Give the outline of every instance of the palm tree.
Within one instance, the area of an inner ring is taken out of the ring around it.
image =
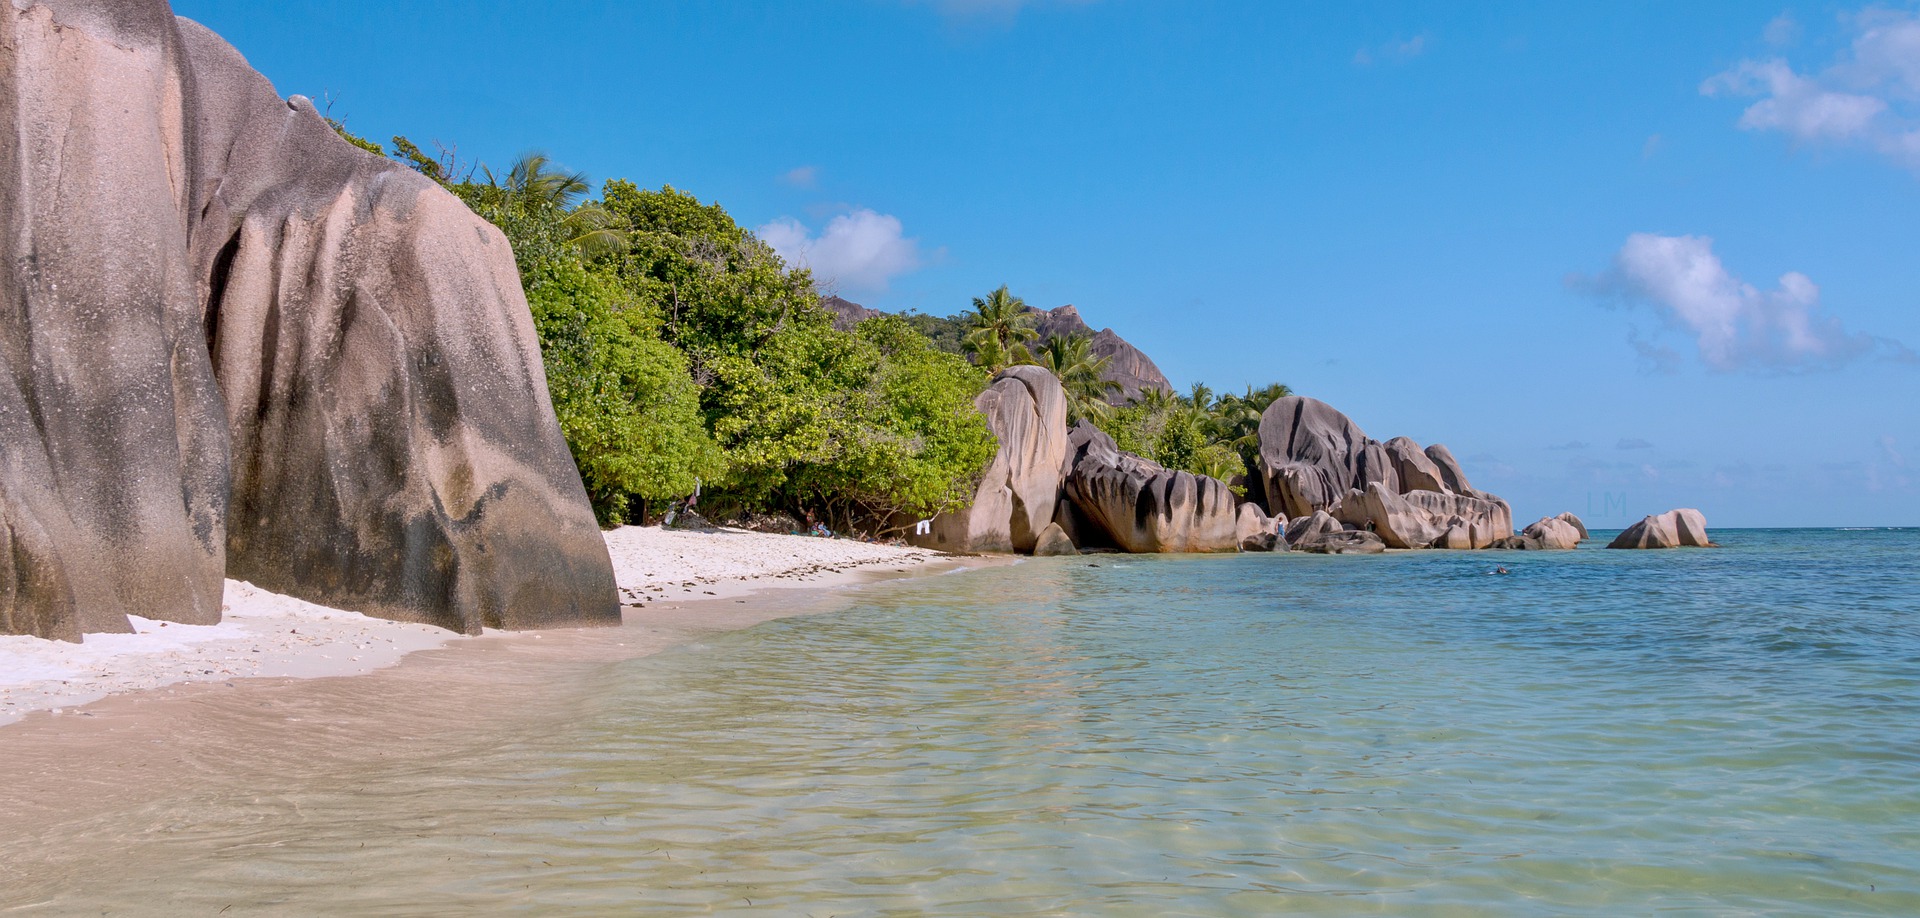
[[[1104,374],[1111,361],[1111,357],[1097,357],[1091,353],[1091,336],[1082,333],[1069,336],[1054,336],[1041,348],[1037,362],[1052,372],[1061,382],[1067,396],[1070,424],[1083,420],[1098,422],[1106,420],[1114,409],[1108,398],[1122,389],[1119,383],[1105,378]]]
[[[609,254],[625,250],[629,233],[617,227],[617,218],[597,201],[579,202],[591,188],[585,173],[559,169],[543,152],[529,152],[518,157],[503,177],[484,166],[480,167],[488,184],[497,189],[506,204],[529,211],[561,214],[560,228],[568,243],[590,256]]]
[[[1201,411],[1209,411],[1214,405],[1214,394],[1211,389],[1202,382],[1197,381],[1191,384],[1189,395],[1185,398],[1188,405]]]
[[[993,372],[1010,365],[1033,363],[1033,357],[1024,343],[1038,338],[1038,332],[1032,327],[1034,320],[1021,299],[1011,295],[1007,286],[1002,285],[984,298],[973,297],[974,312],[966,317],[969,329],[962,342],[963,349],[981,365]]]

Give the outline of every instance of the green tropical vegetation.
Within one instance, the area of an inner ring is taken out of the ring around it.
[[[890,536],[921,518],[965,506],[997,445],[973,402],[997,371],[1017,363],[1044,366],[1062,380],[1072,422],[1091,421],[1129,450],[1168,466],[1227,479],[1251,467],[1260,410],[1288,391],[1279,385],[1218,398],[1201,385],[1183,397],[1152,389],[1125,405],[1085,333],[1039,341],[1033,311],[1004,285],[973,301],[971,310],[944,317],[917,313],[871,317],[849,331],[837,331],[808,270],[791,267],[720,207],[669,186],[652,191],[622,179],[604,182],[597,198],[586,176],[559,168],[542,154],[525,154],[501,174],[483,166],[462,168],[450,154],[431,155],[404,137],[393,137],[391,152],[334,124],[344,137],[371,153],[389,156],[444,186],[504,233],[513,248],[542,350],[554,408],[595,510],[604,526],[646,521],[697,491],[706,516],[772,511],[820,519],[836,530]]]

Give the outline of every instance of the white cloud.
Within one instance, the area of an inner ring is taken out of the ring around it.
[[[792,218],[781,218],[758,228],[755,233],[766,242],[790,265],[810,268],[821,286],[850,291],[884,292],[893,278],[916,270],[922,263],[918,239],[904,237],[900,219],[862,208],[832,218],[816,237],[807,226]]]
[[[1920,171],[1920,15],[1875,9],[1846,18],[1854,35],[1848,50],[1820,70],[1797,71],[1785,59],[1746,60],[1702,83],[1701,92],[1709,96],[1760,97],[1743,112],[1738,125],[1747,130],[1782,132],[1799,141],[1857,147],[1875,151],[1909,167]],[[1797,35],[1797,25],[1784,16],[1767,27],[1767,39],[1776,45],[1788,43]]]
[[[1788,46],[1796,43],[1801,35],[1801,26],[1790,12],[1783,12],[1768,23],[1762,35],[1768,44],[1776,46]]]
[[[804,165],[792,169],[782,174],[780,178],[782,183],[798,188],[809,189],[815,187],[818,180],[819,170],[817,166],[809,165]]]
[[[1410,60],[1423,54],[1427,47],[1430,38],[1423,33],[1404,40],[1397,39],[1376,47],[1363,48],[1356,52],[1352,62],[1365,67],[1378,61],[1395,62]]]
[[[1651,308],[1667,328],[1693,338],[1701,360],[1712,370],[1775,372],[1832,368],[1874,353],[1904,362],[1914,360],[1913,352],[1895,341],[1846,330],[1839,319],[1823,312],[1818,287],[1805,275],[1794,271],[1782,275],[1775,290],[1762,291],[1732,275],[1712,250],[1712,238],[1638,233],[1628,237],[1607,274],[1575,283],[1596,292],[1620,295]],[[1675,353],[1642,338],[1636,332],[1629,337],[1644,358],[1664,363],[1677,358]]]

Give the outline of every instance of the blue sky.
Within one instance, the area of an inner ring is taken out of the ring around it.
[[[534,148],[592,176],[688,189],[809,262],[846,297],[877,307],[950,314],[1001,282],[1038,307],[1069,303],[1146,349],[1179,387],[1200,379],[1221,390],[1278,380],[1337,405],[1374,436],[1448,442],[1477,484],[1508,496],[1523,521],[1568,508],[1605,527],[1676,506],[1699,506],[1713,525],[1920,525],[1920,66],[1920,18],[1912,5],[1711,3],[1299,5],[1107,0],[811,0],[802,4],[177,2],[176,10],[221,32],[284,92],[309,94],[359,134],[453,144],[464,159],[499,164]]]

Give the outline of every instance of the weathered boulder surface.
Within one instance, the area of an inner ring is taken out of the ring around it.
[[[1458,543],[1463,536],[1468,549],[1488,548],[1497,539],[1511,534],[1511,510],[1504,502],[1452,493],[1418,490],[1396,495],[1380,482],[1373,482],[1363,491],[1350,491],[1331,511],[1332,516],[1346,526],[1376,532],[1389,548],[1410,549],[1444,547],[1449,530],[1462,530],[1451,541]]]
[[[1324,511],[1317,511],[1310,516],[1292,519],[1287,522],[1284,532],[1284,538],[1289,548],[1298,549],[1329,534],[1341,531],[1343,527],[1332,515]]]
[[[1182,471],[1170,470],[1143,458],[1119,451],[1108,435],[1083,422],[1073,431],[1074,457],[1065,490],[1077,508],[1104,531],[1120,549],[1135,553],[1235,552],[1239,545],[1236,499],[1223,481]]]
[[[1036,556],[1066,556],[1078,554],[1078,549],[1062,527],[1055,523],[1050,522],[1041,532],[1032,553]]]
[[[1576,530],[1580,541],[1584,541],[1590,538],[1589,531],[1582,521],[1574,514],[1570,512],[1564,512],[1555,518],[1567,524]]]
[[[1266,409],[1260,424],[1258,465],[1269,510],[1296,520],[1325,510],[1347,528],[1375,532],[1391,548],[1485,548],[1512,534],[1511,508],[1501,498],[1472,488],[1448,449],[1438,443],[1423,450],[1413,440],[1401,436],[1383,444],[1371,439],[1347,416],[1317,400],[1296,396],[1277,400]]]
[[[1522,530],[1521,535],[1537,541],[1544,550],[1573,550],[1585,535],[1573,525],[1558,517],[1547,517],[1528,525]]]
[[[1398,491],[1397,477],[1385,451],[1346,416],[1325,403],[1311,398],[1293,396],[1276,400],[1264,411],[1258,430],[1260,468],[1269,502],[1268,511],[1293,519],[1332,507],[1350,489],[1364,489],[1370,481],[1390,481]]]
[[[929,535],[912,538],[915,544],[952,551],[999,552],[1033,552],[1043,529],[1054,523],[1068,452],[1066,395],[1054,374],[1036,366],[1014,366],[1001,371],[974,403],[985,416],[999,446],[968,508],[935,517]]]
[[[1649,549],[1687,547],[1717,547],[1709,539],[1703,514],[1695,509],[1676,509],[1660,514],[1650,515],[1626,529],[1606,547],[1616,549]]]
[[[1421,490],[1439,492],[1448,492],[1454,490],[1447,486],[1442,471],[1414,441],[1406,437],[1395,437],[1383,445],[1396,472],[1402,491]]]
[[[612,566],[549,403],[533,326],[505,238],[427,178],[343,142],[303,97],[282,100],[236,51],[200,25],[174,17],[164,0],[16,0],[0,21],[0,249],[0,464],[0,630],[76,640],[83,631],[129,631],[126,613],[195,624],[218,620],[225,575],[322,604],[461,630],[618,622]]]
[[[1379,536],[1370,532],[1351,530],[1339,530],[1322,535],[1295,547],[1294,550],[1325,554],[1381,554],[1387,547]]]
[[[1240,550],[1244,552],[1270,552],[1280,545],[1280,529],[1285,523],[1285,519],[1271,519],[1253,503],[1243,503],[1236,509],[1236,537]]]

